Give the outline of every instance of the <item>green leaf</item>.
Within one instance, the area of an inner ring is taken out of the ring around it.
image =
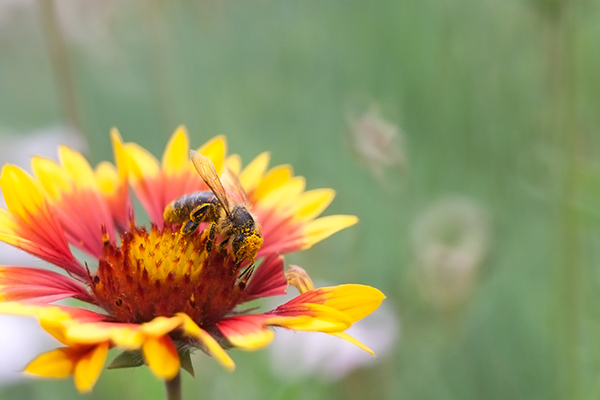
[[[142,354],[140,350],[136,350],[132,351],[125,351],[118,355],[111,363],[106,369],[113,369],[132,368],[141,366],[145,364]]]

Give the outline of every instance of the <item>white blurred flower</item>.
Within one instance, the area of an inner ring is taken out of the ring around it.
[[[57,341],[54,340],[41,328],[37,320],[14,316],[0,315],[0,361],[0,385],[16,381],[25,378],[22,371],[27,364],[41,353],[56,347]]]
[[[20,14],[24,12],[28,13],[35,8],[35,0],[0,0],[0,26],[7,23]]]
[[[435,204],[419,218],[413,229],[412,240],[414,259],[416,264],[420,291],[424,298],[433,305],[440,308],[451,308],[460,304],[470,295],[476,282],[477,272],[484,260],[489,250],[491,233],[490,222],[487,214],[479,205],[472,201],[464,198],[446,198]]]
[[[60,125],[55,125],[24,133],[19,133],[9,129],[0,127],[0,141],[2,144],[0,147],[0,166],[7,163],[28,166],[32,157],[36,155],[56,160],[57,158],[57,149],[59,145],[65,144],[74,149],[85,152],[87,149],[87,145],[84,139],[75,129]],[[1,198],[0,202],[4,202]]]
[[[307,334],[279,329],[269,350],[271,367],[274,373],[282,378],[290,380],[311,376],[327,381],[332,381],[341,379],[356,369],[372,365],[387,357],[393,349],[399,337],[400,331],[400,323],[394,312],[384,303],[374,312],[363,320],[356,323],[345,332],[354,337],[372,349],[378,357],[374,357],[363,350],[339,338],[325,334]]]

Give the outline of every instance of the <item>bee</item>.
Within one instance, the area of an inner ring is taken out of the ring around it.
[[[244,190],[236,175],[230,172],[226,174],[229,192],[226,191],[213,163],[206,157],[191,149],[190,154],[191,160],[200,176],[211,191],[201,191],[185,195],[173,201],[166,206],[163,217],[166,223],[181,223],[180,232],[184,235],[189,235],[195,232],[201,223],[206,222],[211,223],[206,248],[208,253],[212,252],[217,234],[224,239],[218,246],[220,252],[226,249],[233,255],[235,262],[232,276],[244,261],[250,261],[248,268],[244,271],[240,285],[245,285],[253,271],[255,257],[263,242],[259,225],[255,220],[248,209],[248,200]]]

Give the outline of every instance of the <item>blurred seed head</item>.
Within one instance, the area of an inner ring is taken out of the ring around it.
[[[450,309],[462,304],[472,292],[476,282],[477,274],[489,251],[491,231],[488,215],[480,206],[471,200],[463,198],[446,198],[435,204],[418,218],[412,232],[412,242],[414,261],[416,265],[419,290],[426,301],[438,309]]]
[[[403,144],[402,132],[398,126],[383,118],[378,107],[373,105],[367,112],[360,116],[352,115],[348,115],[348,122],[350,129],[350,139],[353,152],[356,156],[380,182],[384,181],[386,168],[397,167],[404,173],[406,172],[407,162]]]

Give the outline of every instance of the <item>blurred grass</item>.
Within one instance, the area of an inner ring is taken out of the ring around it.
[[[117,125],[125,140],[141,143],[158,157],[177,124],[186,123],[195,146],[218,133],[227,134],[232,152],[240,153],[246,162],[265,149],[272,152],[273,163],[289,163],[308,180],[308,188],[333,187],[339,195],[326,213],[358,214],[362,223],[302,253],[289,256],[286,261],[303,265],[314,277],[332,282],[362,282],[382,289],[401,318],[402,334],[396,350],[371,369],[360,371],[337,383],[323,383],[314,378],[291,383],[278,380],[269,370],[265,351],[253,354],[234,352],[238,370],[229,376],[206,357],[196,357],[197,380],[184,379],[186,398],[307,399],[317,398],[448,399],[525,399],[596,398],[600,393],[600,368],[598,286],[598,161],[600,122],[600,7],[594,1],[477,1],[473,0],[333,1],[179,1],[90,2],[90,11],[74,14],[64,37],[82,132],[89,142],[91,161],[112,159],[108,130]],[[470,301],[450,314],[431,308],[419,295],[410,246],[411,226],[432,203],[448,194],[467,196],[480,203],[493,218],[493,248]],[[12,19],[2,20],[0,31],[0,126],[23,132],[65,120],[41,9],[12,6]],[[355,159],[346,144],[347,116],[356,101],[377,101],[403,129],[410,176],[392,176],[388,187],[382,187]],[[127,398],[162,398],[162,386],[146,369],[104,373],[90,399]],[[35,382],[0,388],[0,398],[53,399],[77,396],[70,382]],[[63,26],[70,21],[59,13],[57,22]],[[91,29],[100,25],[104,30],[94,35]]]

